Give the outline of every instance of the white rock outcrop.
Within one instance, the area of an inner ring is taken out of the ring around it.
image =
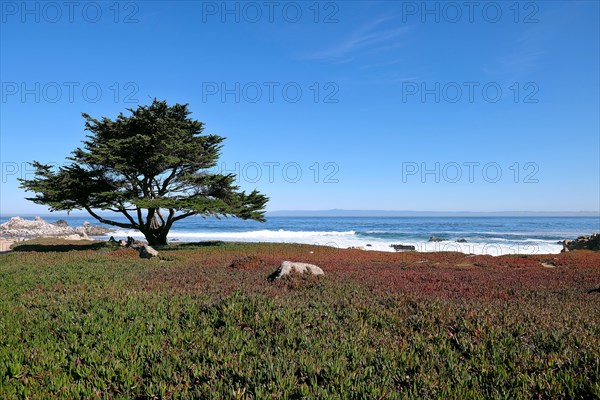
[[[72,228],[66,226],[55,225],[45,221],[39,217],[37,217],[33,220],[26,220],[18,216],[12,218],[8,221],[0,225],[0,236],[9,237],[48,237],[67,236],[77,234]]]
[[[84,234],[90,236],[102,236],[115,231],[113,229],[107,228],[100,226],[95,226],[90,223],[86,221],[81,227],[73,228],[77,233]]]
[[[56,223],[51,223],[46,221],[39,217],[35,217],[34,220],[27,220],[17,216],[0,225],[0,236],[8,238],[20,238],[51,237],[64,238],[69,240],[88,239],[88,235],[100,235],[110,231],[108,228],[94,226],[86,222],[82,227],[72,228],[66,222],[61,220]]]

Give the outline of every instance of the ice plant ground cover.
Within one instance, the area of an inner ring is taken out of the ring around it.
[[[0,398],[313,398],[600,398],[600,292],[600,254],[584,251],[563,254],[495,257],[448,253],[382,253],[304,245],[211,242],[181,244],[160,249],[161,259],[141,260],[134,250],[111,247],[105,243],[40,241],[21,244],[14,252],[0,255]],[[326,273],[323,277],[293,277],[272,283],[266,279],[284,259],[318,264]]]

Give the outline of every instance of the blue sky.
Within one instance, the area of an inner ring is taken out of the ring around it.
[[[69,6],[61,2],[2,2],[1,40],[1,107],[0,130],[2,173],[0,211],[3,215],[45,212],[45,208],[26,201],[15,178],[32,176],[25,163],[32,160],[61,164],[84,137],[82,112],[114,118],[120,111],[150,102],[155,97],[173,103],[189,103],[194,117],[206,123],[206,131],[227,137],[218,170],[238,173],[240,186],[249,190],[257,188],[271,198],[268,210],[361,209],[463,211],[596,211],[600,210],[599,36],[600,13],[598,1],[482,2],[470,9],[464,2],[160,2],[82,2]]]

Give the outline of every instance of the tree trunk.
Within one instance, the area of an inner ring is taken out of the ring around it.
[[[168,231],[162,231],[157,233],[155,232],[146,232],[142,231],[149,245],[154,247],[155,246],[164,246],[168,245],[167,236]]]

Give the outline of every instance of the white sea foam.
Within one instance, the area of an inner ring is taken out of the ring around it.
[[[177,235],[177,237],[194,238],[223,239],[231,239],[242,240],[261,239],[278,240],[319,237],[355,236],[355,231],[344,231],[340,232],[334,231],[317,232],[307,231],[290,231],[279,229],[281,230],[264,230],[240,232],[189,232],[183,231],[177,232],[173,232],[173,235]]]
[[[561,252],[562,246],[551,240],[528,239],[511,241],[503,238],[490,238],[483,242],[458,243],[453,241],[431,242],[423,240],[394,240],[364,237],[357,236],[355,231],[300,231],[278,230],[262,230],[239,232],[197,232],[172,230],[169,235],[169,240],[188,242],[214,240],[256,242],[297,243],[319,245],[341,248],[358,247],[369,250],[393,252],[392,244],[414,245],[417,251],[426,252],[454,251],[470,254],[504,255],[509,254],[554,254]],[[115,238],[123,238],[129,236],[139,239],[143,239],[143,235],[139,231],[129,230],[120,230],[114,233]]]

